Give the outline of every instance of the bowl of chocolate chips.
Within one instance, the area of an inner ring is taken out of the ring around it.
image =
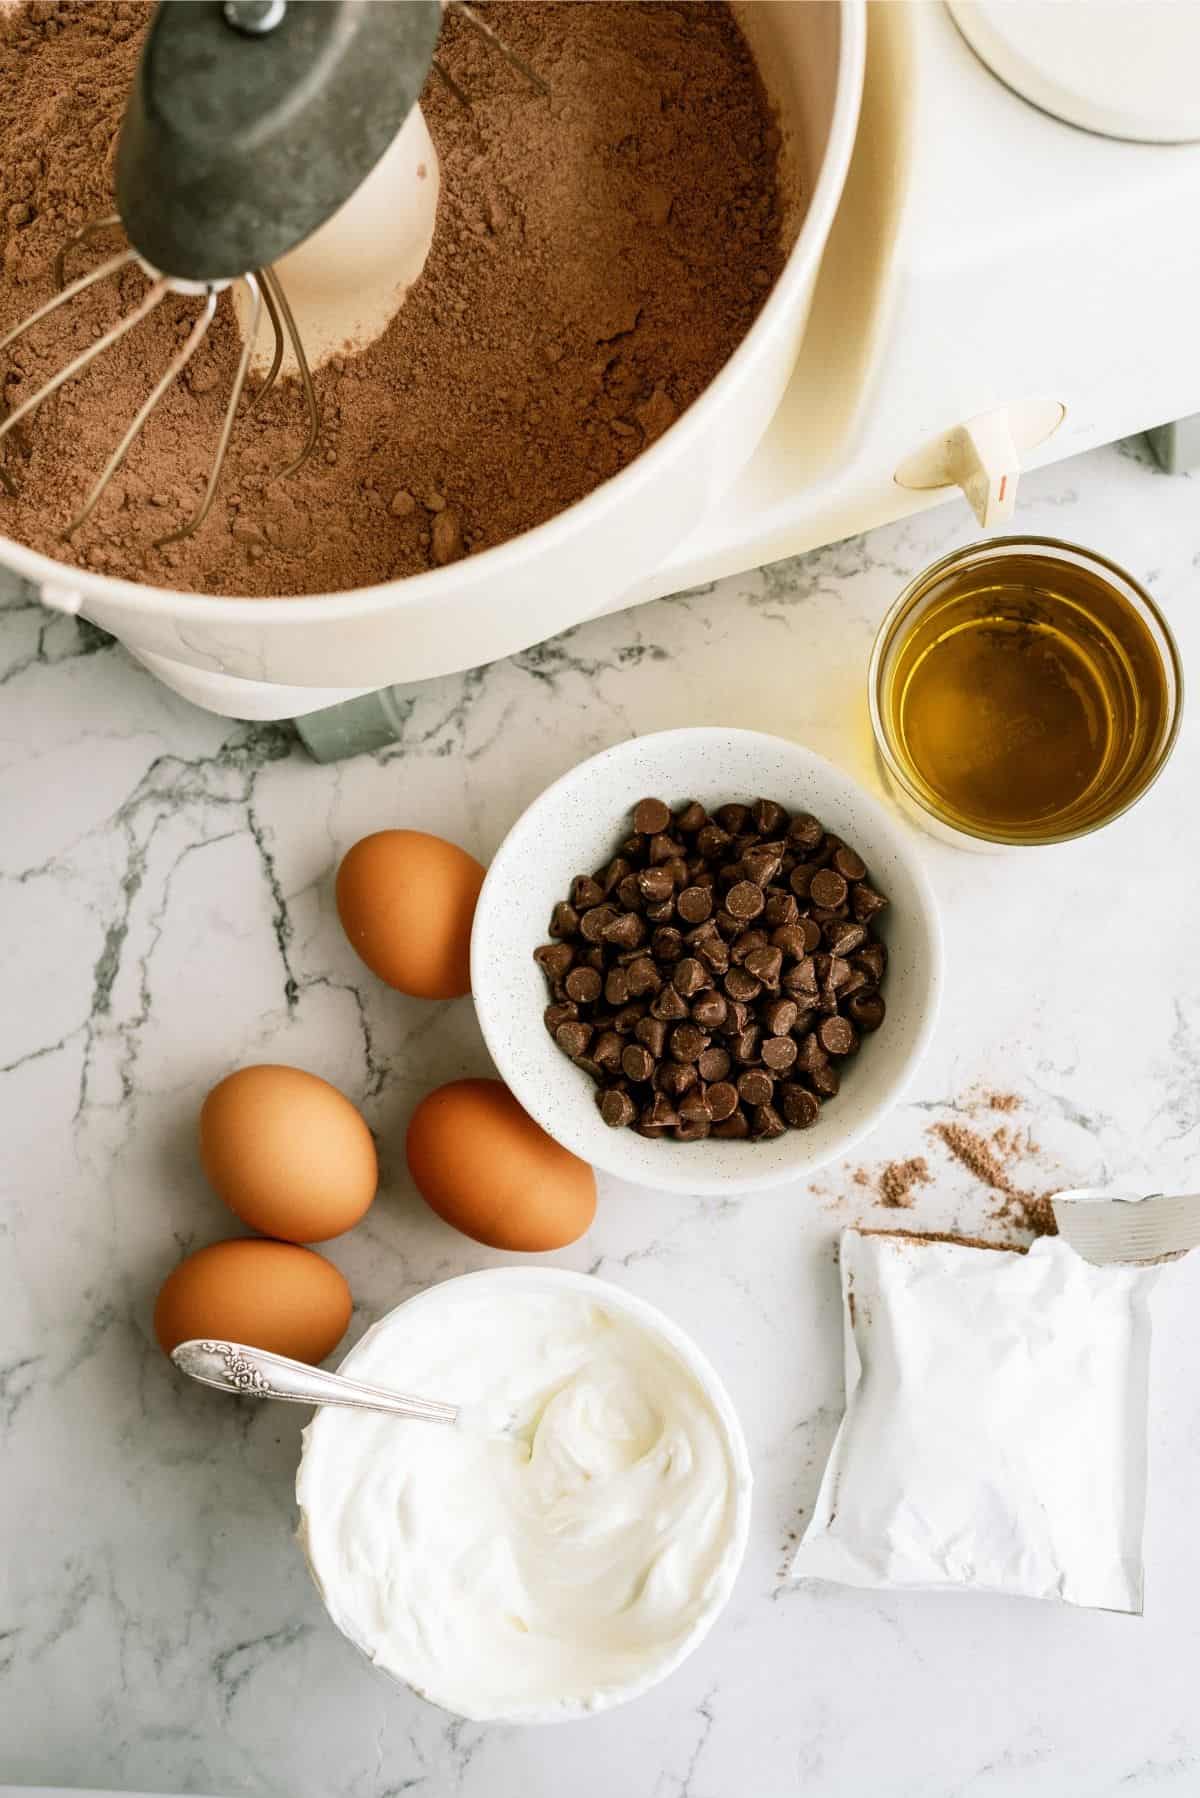
[[[762,1189],[798,1180],[849,1151],[892,1107],[925,1052],[935,1024],[942,980],[942,945],[935,899],[911,838],[853,778],[802,745],[752,731],[693,727],[617,743],[558,779],[518,819],[493,860],[476,910],[471,949],[472,989],[483,1034],[498,1071],[526,1110],[560,1143],[605,1171],[638,1185],[701,1194]]]

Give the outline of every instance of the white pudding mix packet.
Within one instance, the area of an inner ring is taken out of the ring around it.
[[[844,1231],[841,1240],[846,1406],[811,1520],[792,1563],[791,1576],[888,1589],[954,1589],[1028,1596],[1137,1614],[1142,1610],[1151,1288],[1159,1270],[1145,1265],[1096,1265],[1083,1254],[1116,1260],[1131,1241],[1139,1259],[1182,1252],[1200,1237],[1200,1198],[1165,1201],[1158,1235],[1146,1227],[1158,1198],[1138,1203],[1082,1191],[1054,1201],[1063,1235],[1038,1239],[1025,1253],[897,1233]]]

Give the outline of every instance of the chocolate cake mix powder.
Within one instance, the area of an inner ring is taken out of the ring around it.
[[[289,481],[276,478],[304,443],[305,417],[297,383],[282,383],[252,418],[242,406],[216,505],[196,537],[158,552],[149,546],[187,518],[204,490],[240,346],[228,296],[201,351],[155,412],[95,515],[68,546],[59,536],[190,326],[199,303],[173,298],[20,427],[4,458],[19,497],[0,496],[0,531],[51,555],[133,579],[216,594],[297,594],[349,588],[417,572],[505,540],[551,517],[624,467],[698,397],[745,335],[782,265],[777,131],[749,51],[726,5],[717,3],[490,2],[487,18],[551,85],[547,99],[449,15],[437,55],[473,103],[469,113],[434,79],[421,100],[442,165],[442,187],[434,243],[424,272],[382,338],[318,371],[323,427],[317,454]],[[55,253],[83,222],[111,211],[114,144],[150,7],[103,0],[36,0],[14,8],[0,3],[0,140],[4,145],[0,333],[50,296]],[[147,282],[134,267],[63,308],[0,359],[0,396],[10,410],[135,305]],[[67,275],[79,274],[122,246],[117,233],[72,253]]]

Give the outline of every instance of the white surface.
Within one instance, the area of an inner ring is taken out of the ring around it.
[[[600,1169],[659,1190],[716,1196],[782,1186],[848,1152],[886,1114],[918,1066],[934,1030],[942,986],[942,946],[936,906],[915,839],[850,776],[800,745],[761,734],[708,728],[639,736],[570,771],[536,800],[513,827],[491,863],[478,906],[472,941],[472,983],[482,1031],[496,1066],[521,1103],[555,1138]],[[861,1052],[839,1066],[843,1087],[808,1131],[789,1131],[772,1141],[679,1143],[645,1138],[632,1129],[613,1130],[599,1117],[592,1084],[562,1053],[544,1027],[542,1013],[550,995],[532,951],[545,940],[553,905],[568,894],[573,876],[603,867],[614,856],[634,805],[645,796],[661,797],[674,808],[694,798],[710,809],[728,801],[775,800],[791,811],[810,811],[865,858],[872,882],[891,902],[876,926],[890,953],[883,989],[888,1011],[882,1029],[864,1038]]]
[[[856,1587],[992,1592],[1125,1612],[1142,1611],[1150,1293],[1157,1270],[1090,1266],[1059,1240],[1045,1237],[1024,1254],[846,1231],[840,1245],[848,1406],[825,1471],[814,1515],[793,1561],[793,1578],[834,1580]]]
[[[404,1128],[429,1086],[490,1067],[468,1002],[429,1007],[375,983],[340,935],[331,880],[340,853],[367,831],[398,822],[447,834],[485,859],[549,779],[633,733],[709,721],[794,736],[877,790],[863,685],[872,633],[904,581],[974,531],[963,504],[710,589],[592,624],[505,663],[413,691],[402,704],[403,741],[374,759],[317,768],[275,728],[232,728],[188,708],[84,626],[30,607],[0,613],[0,1064],[10,1069],[0,1089],[0,1780],[264,1798],[868,1798],[1188,1798],[1200,1780],[1200,1535],[1200,1270],[1189,1261],[1161,1277],[1152,1375],[1146,1613],[1138,1619],[1003,1599],[792,1586],[785,1569],[812,1507],[843,1399],[835,1239],[844,1224],[896,1221],[852,1175],[900,1155],[928,1154],[933,1180],[901,1222],[999,1233],[992,1197],[925,1135],[929,1123],[958,1120],[976,1081],[1021,1094],[1021,1112],[985,1121],[1034,1130],[1024,1184],[1193,1191],[1200,1140],[1200,962],[1194,953],[1200,722],[1189,714],[1174,761],[1144,802],[1106,832],[1036,856],[970,857],[921,840],[946,927],[948,982],[938,1033],[910,1096],[850,1161],[773,1194],[736,1201],[653,1194],[604,1177],[593,1230],[549,1264],[589,1269],[662,1307],[711,1355],[744,1424],[757,1481],[747,1559],[728,1608],[685,1667],[635,1705],[549,1731],[458,1724],[373,1672],[330,1623],[292,1539],[300,1409],[245,1410],[178,1377],[153,1344],[150,1320],[156,1286],[185,1250],[221,1237],[232,1223],[199,1172],[194,1129],[203,1093],[235,1064],[268,1058],[302,1064],[342,1085],[379,1133],[383,1189],[363,1225],[328,1248],[356,1295],[351,1338],[429,1281],[512,1260],[458,1237],[417,1200],[404,1169]],[[1161,475],[1142,448],[1105,451],[1022,482],[1019,528],[1083,540],[1145,579],[1171,618],[1191,672],[1200,664],[1198,481]]]
[[[397,1428],[394,1419],[324,1410],[308,1429],[297,1484],[302,1544],[332,1617],[377,1665],[455,1713],[478,1720],[560,1722],[629,1701],[667,1675],[700,1643],[727,1600],[745,1549],[752,1483],[745,1442],[726,1393],[705,1359],[669,1321],[602,1280],[537,1266],[495,1270],[440,1284],[380,1322],[354,1350],[341,1371],[374,1384],[415,1383],[509,1426],[505,1435]]]
[[[1117,138],[1169,143],[1200,139],[1200,9],[1188,0],[951,0],[951,10],[964,36],[994,73],[1024,98],[1072,125]]]

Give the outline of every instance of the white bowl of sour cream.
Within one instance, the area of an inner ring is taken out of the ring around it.
[[[297,1479],[301,1544],[332,1620],[378,1666],[443,1708],[475,1721],[554,1722],[596,1712],[639,1695],[675,1669],[706,1635],[729,1596],[747,1545],[752,1477],[743,1433],[722,1381],[691,1339],[650,1304],[594,1277],[559,1269],[507,1267],[477,1272],[431,1287],[388,1314],[351,1351],[339,1371],[370,1383],[455,1402],[469,1409],[473,1428],[455,1428],[342,1409],[320,1408],[306,1431]],[[512,1420],[510,1433],[491,1434],[480,1419]]]

